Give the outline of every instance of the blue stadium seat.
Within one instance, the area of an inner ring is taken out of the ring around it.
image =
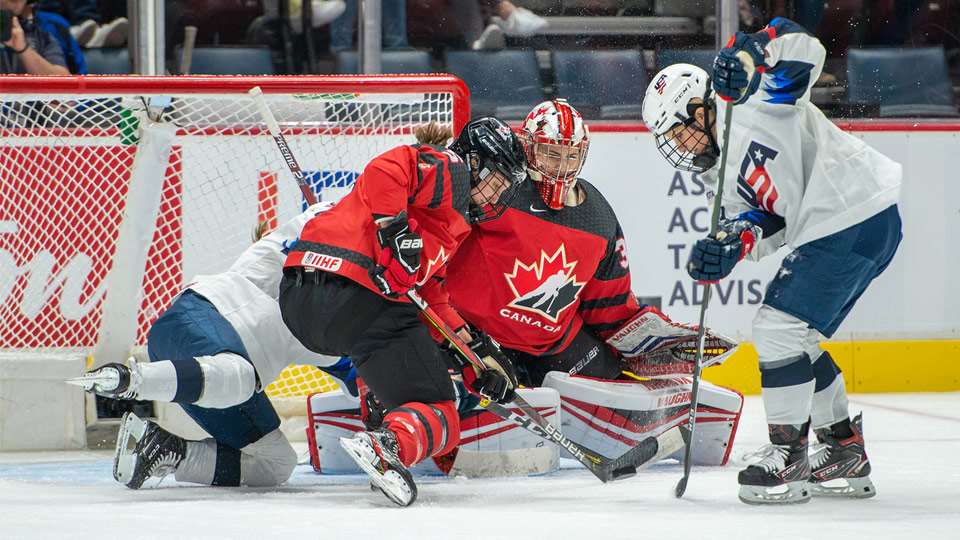
[[[555,94],[570,101],[582,114],[606,119],[639,118],[642,97],[649,80],[639,50],[623,50],[553,51],[551,55],[555,78]]]
[[[431,62],[430,54],[426,51],[416,50],[401,50],[397,51],[383,51],[381,58],[381,73],[388,74],[421,73],[432,73],[436,71]],[[336,52],[336,73],[341,74],[359,74],[359,59],[357,51],[351,51]]]
[[[880,116],[959,116],[955,104],[944,51],[942,47],[925,47],[921,48],[884,48],[848,49],[847,56],[848,102],[858,104],[880,105]]]
[[[471,94],[471,108],[475,117],[492,114],[505,119],[517,119],[525,117],[532,107],[545,99],[541,78],[535,52],[530,49],[518,50],[486,51],[446,51],[444,55],[446,67],[449,72],[461,78],[469,87]]]
[[[128,49],[124,48],[94,48],[82,50],[89,74],[105,75],[124,74],[130,74],[132,70]]]
[[[190,69],[190,74],[215,75],[272,75],[276,73],[273,65],[271,51],[266,47],[198,47],[193,49],[192,59]],[[181,47],[177,46],[175,50],[175,57],[178,63],[181,56]]]
[[[705,69],[708,73],[712,73],[712,66],[718,50],[711,48],[706,49],[666,49],[658,50],[656,54],[656,61],[657,69],[660,70],[670,65],[678,63],[688,63]]]

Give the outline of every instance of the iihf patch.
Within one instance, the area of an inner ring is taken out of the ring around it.
[[[301,265],[305,267],[315,268],[315,269],[333,272],[339,270],[342,264],[343,260],[342,258],[319,254],[311,251],[307,251],[302,254]]]

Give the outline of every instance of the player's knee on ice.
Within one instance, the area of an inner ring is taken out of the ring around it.
[[[292,474],[297,464],[297,455],[294,449],[283,433],[278,429],[269,433],[257,441],[241,449],[241,484],[254,487],[266,487],[275,486],[287,481]]]

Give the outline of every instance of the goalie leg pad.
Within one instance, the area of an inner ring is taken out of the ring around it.
[[[594,379],[551,371],[544,380],[544,386],[555,389],[560,393],[563,416],[563,433],[571,440],[612,458],[622,454],[648,436],[655,436],[686,422],[690,403],[690,379],[631,381],[614,381]],[[743,397],[739,393],[701,380],[696,432],[697,442],[694,446],[693,461],[699,465],[724,465],[728,460],[742,409]],[[674,457],[679,458],[682,452],[678,452]]]

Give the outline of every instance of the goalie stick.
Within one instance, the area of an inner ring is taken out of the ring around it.
[[[518,414],[499,404],[488,400],[481,400],[481,406],[504,419],[512,422],[546,440],[556,443],[582,464],[603,482],[626,478],[634,475],[638,468],[655,460],[670,455],[681,447],[683,442],[677,426],[655,437],[648,437],[619,457],[611,459],[570,441],[521,397],[517,395],[513,401],[524,415]],[[248,92],[258,108],[284,160],[297,182],[308,205],[313,205],[317,201],[267,104],[259,87],[255,87]],[[420,309],[427,321],[437,329],[444,338],[460,355],[464,360],[478,369],[485,369],[483,362],[476,354],[436,313],[415,290],[407,291],[407,297]]]
[[[685,444],[683,475],[675,487],[675,497],[680,498],[685,492],[691,471],[691,462],[701,371],[701,367],[705,346],[705,317],[712,290],[709,284],[705,287],[704,295],[700,310],[697,348],[692,379],[691,398],[687,426],[683,431],[683,436]],[[718,183],[714,198],[712,211],[710,235],[715,235],[719,227],[719,221],[726,163],[728,154],[727,150],[729,141],[733,104],[728,102],[725,109],[724,118],[725,123],[722,138],[722,153],[718,179]]]

